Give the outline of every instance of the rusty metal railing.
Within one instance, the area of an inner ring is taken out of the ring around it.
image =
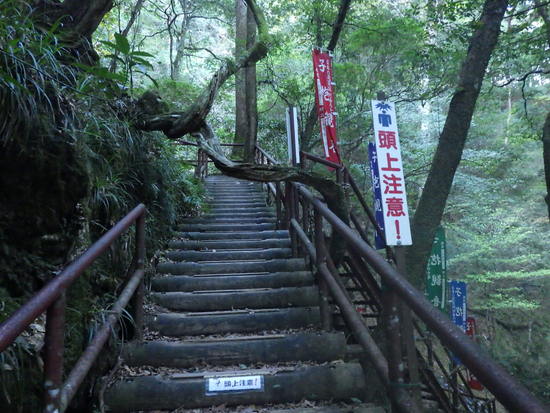
[[[376,273],[384,289],[391,291],[395,298],[419,319],[482,383],[504,407],[514,412],[544,413],[550,411],[499,365],[486,355],[484,351],[426,299],[423,294],[414,288],[398,270],[375,250],[357,233],[337,216],[303,185],[286,182],[283,190],[280,184],[271,183],[266,186],[272,203],[282,207],[277,207],[277,222],[290,229],[293,253],[301,250],[309,256],[320,277],[321,292],[329,292],[338,307],[346,323],[365,352],[386,389],[395,408],[401,412],[418,412],[418,403],[406,392],[407,387],[418,386],[419,383],[412,383],[398,370],[401,359],[392,359],[399,351],[399,334],[391,322],[393,304],[378,297],[372,297],[386,315],[386,333],[389,340],[385,356],[371,336],[363,319],[356,310],[343,282],[340,273],[328,252],[323,227],[329,226],[345,240],[347,253],[365,287],[371,289],[381,288],[372,273]],[[347,183],[362,197],[350,174],[341,166],[321,159],[320,163],[336,169],[337,179],[342,183]],[[322,325],[329,330],[331,324],[328,298],[321,299],[321,311]],[[256,156],[256,162],[270,164],[278,163],[259,147]],[[448,402],[441,404],[447,396],[441,394],[440,406],[448,412],[460,411]],[[372,213],[368,213],[372,225],[376,226]],[[436,379],[432,376],[432,385],[439,387]],[[360,203],[369,211],[367,203],[360,199]],[[465,411],[472,411],[463,399]],[[314,225],[309,221],[313,211]],[[307,159],[312,159],[313,155],[306,154]],[[424,377],[424,382],[431,377]]]
[[[136,339],[142,339],[143,329],[143,280],[146,256],[145,249],[145,220],[146,208],[142,203],[129,213],[79,257],[50,281],[25,304],[0,325],[0,352],[4,351],[37,317],[46,312],[45,350],[44,369],[44,413],[64,412],[110,336],[112,329],[130,300],[133,299],[133,316]],[[135,250],[132,262],[132,271],[122,292],[110,310],[107,319],[87,347],[65,380],[63,381],[63,363],[65,324],[65,292],[77,278],[125,232],[131,225],[135,225]]]

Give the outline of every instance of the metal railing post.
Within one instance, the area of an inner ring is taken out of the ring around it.
[[[53,413],[60,410],[60,396],[63,379],[64,346],[65,326],[66,294],[63,292],[59,297],[47,310],[46,319],[44,369],[44,413]]]
[[[275,199],[277,225],[277,229],[283,229],[284,227],[283,222],[282,201],[282,195],[281,186],[280,182],[276,182],[275,185],[276,192]]]
[[[322,327],[324,330],[328,331],[332,330],[333,325],[332,314],[329,302],[329,292],[327,284],[323,277],[317,274],[319,284],[320,296],[320,312]],[[316,258],[316,265],[317,269],[326,264],[326,250],[324,246],[325,240],[323,230],[322,216],[316,211],[314,211],[314,223]]]
[[[408,307],[402,301],[398,301],[398,310],[400,313],[400,325],[403,349],[407,362],[411,398],[419,408],[421,401],[420,376],[418,366],[418,360],[416,352],[416,344],[414,338],[414,332],[412,318],[412,313]],[[395,247],[395,259],[397,268],[406,278],[406,269],[405,252],[404,247]]]
[[[144,317],[143,312],[144,290],[144,280],[142,279],[137,288],[132,300],[133,315],[135,326],[135,338],[140,341],[143,339],[143,329]],[[136,221],[135,228],[135,239],[136,249],[135,253],[137,258],[136,270],[144,270],[145,268],[146,255],[145,236],[145,210]]]
[[[292,256],[297,258],[298,254],[298,245],[296,233],[292,226],[289,222],[293,219],[297,219],[297,207],[296,202],[297,194],[292,183],[288,182],[287,185],[289,187],[288,196],[289,194],[288,205],[289,212],[288,219],[288,227],[290,235],[291,240]]]

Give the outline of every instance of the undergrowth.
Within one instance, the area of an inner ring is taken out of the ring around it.
[[[150,257],[162,246],[178,216],[197,214],[202,207],[203,192],[201,184],[192,177],[192,167],[179,160],[178,148],[168,142],[159,133],[143,133],[132,128],[129,116],[135,99],[127,94],[125,85],[92,76],[69,65],[68,53],[56,35],[57,26],[47,31],[34,26],[30,8],[15,0],[0,1],[0,177],[0,322],[4,319],[69,261],[79,254],[139,203],[147,206],[147,250]],[[106,307],[114,302],[127,273],[134,251],[132,228],[69,289],[67,302],[66,371],[74,364],[100,324]],[[37,319],[33,333],[22,337],[0,357],[0,405],[3,411],[36,412],[40,397],[41,347],[44,319]],[[81,87],[85,79],[86,88]]]

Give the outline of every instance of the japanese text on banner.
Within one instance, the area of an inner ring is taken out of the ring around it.
[[[445,311],[447,278],[446,273],[446,247],[445,232],[443,228],[439,227],[436,231],[426,270],[426,294],[428,299],[434,306],[442,311]]]
[[[380,179],[378,173],[378,164],[375,145],[372,143],[368,143],[368,149],[369,159],[374,197],[374,211],[376,223],[381,230],[384,231],[384,218],[382,206],[382,199],[380,185]],[[378,231],[375,231],[375,245],[376,249],[382,249],[386,247],[383,237],[379,235]]]
[[[312,53],[314,70],[314,78],[316,93],[316,103],[320,125],[321,135],[323,142],[325,156],[327,160],[340,164],[341,162],[338,149],[336,122],[335,99],[333,86],[332,58],[329,54],[318,49],[314,49]]]
[[[450,310],[451,312],[450,316],[453,323],[457,326],[464,332],[466,332],[467,326],[467,286],[465,282],[454,280],[450,282],[451,298],[451,306]],[[461,361],[455,355],[451,354],[453,362],[457,365],[462,365]]]
[[[410,229],[410,225],[400,144],[396,120],[395,105],[390,102],[372,100],[372,109],[376,151],[378,162],[378,169],[380,180],[385,232],[387,245],[411,245],[412,241]]]

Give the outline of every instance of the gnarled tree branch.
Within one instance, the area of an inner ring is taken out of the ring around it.
[[[178,112],[161,115],[143,119],[136,126],[141,129],[150,131],[159,130],[171,139],[177,139],[187,134],[191,134],[198,131],[202,128],[205,118],[209,113],[220,88],[225,82],[229,78],[239,70],[253,62],[257,62],[267,55],[270,37],[263,13],[256,4],[255,0],[246,0],[247,3],[255,18],[258,29],[258,35],[255,44],[241,57],[235,60],[228,58],[213,76],[209,84],[204,90],[193,105],[184,112]]]

